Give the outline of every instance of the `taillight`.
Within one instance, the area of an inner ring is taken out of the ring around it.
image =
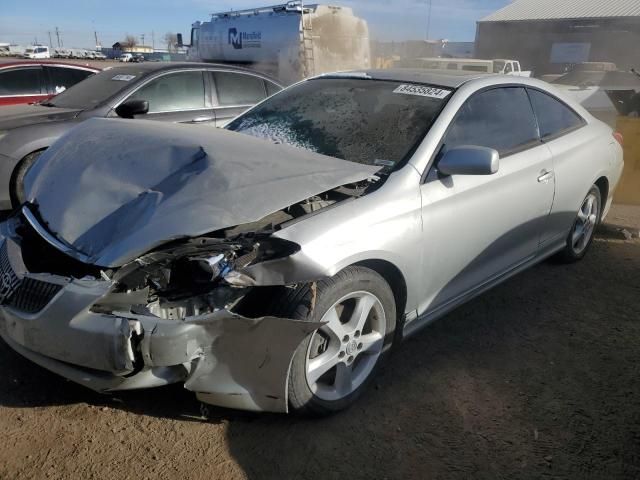
[[[624,138],[622,134],[618,132],[614,132],[613,135],[613,136],[618,143],[622,146],[624,146]]]

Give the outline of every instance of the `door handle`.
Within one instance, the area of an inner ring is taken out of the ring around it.
[[[543,171],[541,175],[538,177],[537,181],[540,183],[546,183],[550,180],[554,178],[554,172],[552,171]]]
[[[210,122],[215,120],[215,118],[214,117],[206,116],[198,116],[191,120],[189,123],[197,123]]]

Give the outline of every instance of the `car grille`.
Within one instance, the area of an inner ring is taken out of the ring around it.
[[[62,288],[60,285],[45,282],[31,278],[25,278],[21,280],[15,273],[12,268],[9,259],[6,243],[3,243],[0,249],[0,305],[6,305],[19,311],[31,314],[39,312],[47,306],[55,296]]]
[[[0,305],[6,304],[18,288],[21,282],[19,278],[12,269],[9,259],[6,243],[4,241],[0,248]]]
[[[25,278],[21,283],[9,300],[8,305],[17,310],[27,313],[37,313],[45,308],[62,288],[60,285],[53,284],[29,278]]]

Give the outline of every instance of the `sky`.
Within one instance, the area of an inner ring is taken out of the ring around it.
[[[123,39],[128,34],[136,36],[141,44],[144,34],[144,44],[151,45],[155,39],[156,48],[164,47],[163,38],[167,32],[183,33],[187,40],[192,22],[208,20],[211,13],[285,3],[281,0],[226,1],[218,0],[78,0],[0,0],[0,41],[27,45],[36,41],[49,45],[49,31],[54,46],[58,46],[54,28],[58,27],[64,47],[91,48],[95,45],[94,30],[101,45],[108,46]],[[426,39],[428,23],[430,39],[447,39],[451,41],[473,41],[475,37],[475,21],[508,4],[511,0],[330,0],[325,3],[353,7],[355,14],[368,20],[372,37],[377,40]],[[429,1],[431,1],[431,21],[428,22]]]

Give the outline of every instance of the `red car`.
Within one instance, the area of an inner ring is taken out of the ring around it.
[[[0,106],[9,105],[34,103],[50,98],[99,71],[100,69],[88,66],[68,63],[37,61],[0,63]]]

